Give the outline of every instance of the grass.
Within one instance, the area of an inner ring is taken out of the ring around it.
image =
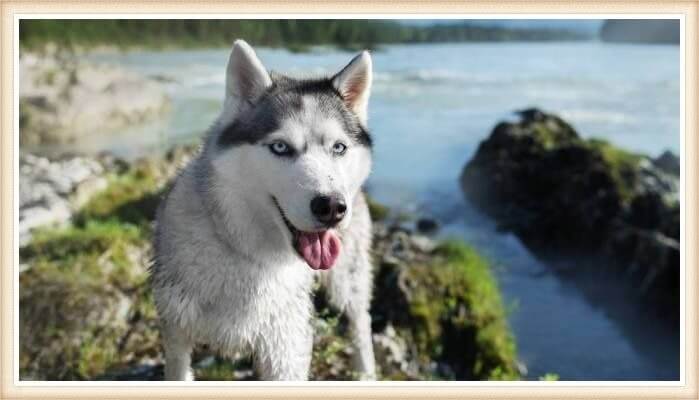
[[[102,373],[114,362],[120,340],[129,329],[128,322],[132,300],[123,291],[128,288],[135,288],[139,280],[132,269],[114,268],[118,261],[116,257],[107,253],[87,252],[83,255],[74,257],[72,262],[42,257],[31,261],[32,268],[20,275],[20,376],[41,379],[88,379]],[[124,275],[123,271],[128,271],[129,276]]]
[[[490,265],[473,247],[461,241],[441,242],[434,252],[423,260],[404,264],[382,263],[376,273],[376,286],[372,311],[375,316],[374,329],[380,331],[382,323],[390,322],[395,328],[414,348],[423,379],[494,380],[518,379],[515,342],[507,323],[506,312],[496,280],[492,274]],[[435,361],[448,366],[452,372],[434,371],[430,366]]]
[[[444,360],[452,364],[469,366],[470,370],[456,371],[461,378],[478,379],[514,379],[519,378],[515,367],[516,347],[507,323],[505,310],[498,287],[487,261],[479,255],[473,247],[458,241],[446,241],[437,248],[435,260],[428,265],[415,266],[407,270],[415,290],[409,305],[412,316],[418,321],[417,328],[413,328],[420,347],[433,358]]]
[[[232,361],[223,358],[215,355],[213,362],[201,368],[196,368],[195,373],[196,380],[203,381],[228,381],[233,380],[237,373],[239,373],[244,370],[252,370],[252,360],[248,357],[246,357]]]
[[[560,378],[558,374],[552,373],[547,373],[537,379],[540,381],[558,381]]]
[[[139,355],[157,353],[156,313],[147,286],[147,273],[145,269],[149,252],[150,223],[159,192],[155,171],[142,166],[119,176],[112,176],[106,189],[95,196],[78,212],[70,226],[61,228],[45,228],[37,231],[28,245],[20,249],[20,260],[32,267],[20,275],[20,323],[21,339],[20,376],[40,379],[92,379],[118,365],[124,365]]]
[[[107,188],[92,198],[77,214],[74,218],[76,225],[83,226],[89,221],[93,220],[104,221],[114,221],[120,224],[130,224],[138,227],[144,236],[150,234],[150,224],[153,219],[162,194],[162,188],[160,172],[154,164],[144,162],[122,175],[112,175]]]

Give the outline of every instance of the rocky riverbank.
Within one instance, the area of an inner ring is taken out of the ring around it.
[[[122,128],[150,120],[169,110],[170,100],[162,86],[156,81],[115,66],[90,63],[81,58],[55,50],[42,55],[25,51],[20,54],[19,69],[19,79],[20,145],[25,146],[73,142],[87,136],[110,134]]]
[[[520,121],[499,123],[463,169],[461,183],[467,198],[497,221],[503,229],[513,231],[537,254],[548,259],[589,259],[592,266],[613,265],[654,308],[671,321],[679,321],[679,252],[680,246],[679,159],[669,152],[656,159],[622,150],[606,142],[595,139],[582,139],[573,127],[558,117],[536,109],[520,111]]]
[[[147,282],[147,266],[151,255],[150,238],[154,213],[165,185],[197,148],[176,148],[162,156],[156,156],[129,163],[108,156],[49,160],[25,154],[23,160],[22,190],[49,198],[40,204],[66,203],[58,217],[41,221],[61,221],[57,224],[34,223],[29,229],[26,219],[20,221],[20,228],[30,233],[20,251],[20,262],[24,266],[20,275],[20,379],[25,380],[130,380],[161,379],[163,362],[155,311]],[[506,321],[505,309],[488,263],[471,247],[461,242],[438,242],[390,219],[386,208],[371,202],[371,210],[375,223],[374,240],[375,286],[372,313],[375,348],[380,379],[517,379],[523,369],[517,364],[515,343]],[[346,321],[317,294],[312,380],[354,380],[349,364],[351,350],[346,333]],[[202,346],[194,354],[194,372],[199,380],[256,379],[247,354],[227,362]],[[101,181],[88,194],[76,195],[87,180]],[[34,201],[23,195],[20,207],[28,214]],[[74,171],[66,183],[50,176],[64,176],[58,171]],[[73,202],[72,197],[82,197],[83,201]]]

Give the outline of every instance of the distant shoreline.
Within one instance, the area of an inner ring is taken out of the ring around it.
[[[171,20],[33,20],[29,19],[20,21],[20,48],[39,51],[48,46],[71,50],[98,49],[107,46],[122,50],[141,49],[172,49],[214,47],[227,47],[235,37],[243,37],[257,46],[286,48],[294,52],[307,52],[312,46],[329,45],[341,50],[373,49],[388,44],[464,42],[573,41],[583,41],[596,39],[595,35],[563,29],[528,28],[516,28],[477,25],[464,21],[445,24],[434,24],[426,26],[408,25],[386,20]]]

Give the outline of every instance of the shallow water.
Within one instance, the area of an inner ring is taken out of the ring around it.
[[[530,380],[550,371],[559,374],[563,380],[634,380],[679,379],[679,337],[648,315],[617,281],[599,276],[561,276],[534,257],[513,235],[497,232],[493,224],[464,201],[457,182],[461,168],[499,120],[513,117],[510,111],[535,106],[558,114],[573,124],[583,136],[599,136],[628,149],[656,155],[666,149],[679,151],[679,50],[678,46],[618,45],[589,42],[585,43],[491,43],[389,46],[374,54],[375,80],[370,109],[370,126],[375,138],[375,163],[368,187],[374,196],[396,209],[426,213],[439,219],[444,226],[442,235],[462,237],[474,244],[493,261],[506,300],[521,359],[528,366]],[[99,60],[123,65],[146,74],[174,79],[166,85],[174,100],[173,112],[165,119],[106,138],[93,137],[70,150],[97,151],[106,148],[129,158],[166,148],[173,143],[195,141],[216,117],[222,98],[227,50],[213,50],[146,52],[92,56]],[[269,68],[288,73],[329,73],[341,68],[352,55],[347,53],[326,51],[295,55],[283,50],[261,49],[258,53]],[[578,261],[570,260],[572,271]]]

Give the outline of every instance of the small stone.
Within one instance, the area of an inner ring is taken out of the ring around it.
[[[433,240],[425,236],[421,235],[412,235],[411,238],[411,242],[414,248],[423,253],[431,253],[436,249],[437,245]]]
[[[433,219],[424,217],[417,220],[416,227],[418,232],[426,234],[433,234],[438,230],[439,226],[438,222]]]

